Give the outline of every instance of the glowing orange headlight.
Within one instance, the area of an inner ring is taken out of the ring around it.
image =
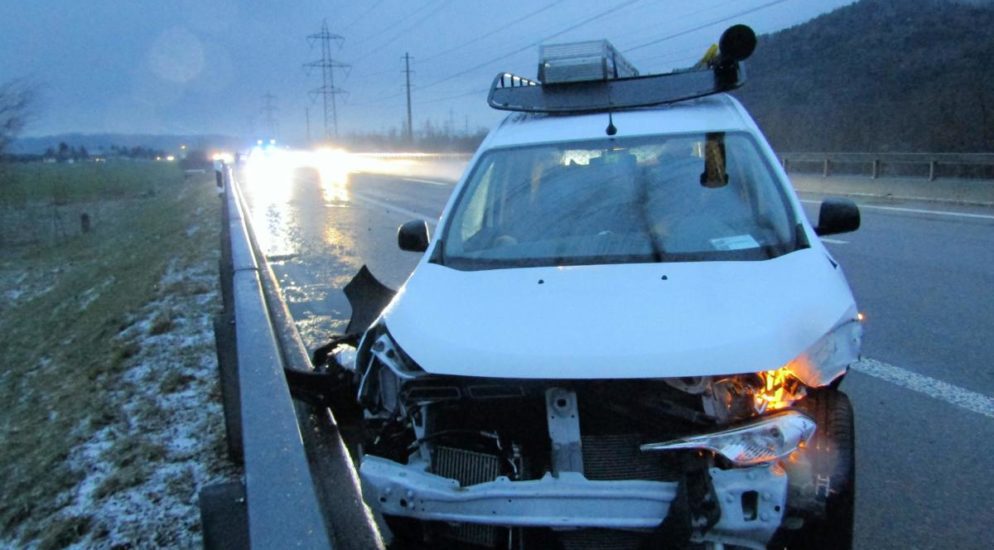
[[[758,375],[763,384],[754,395],[754,401],[757,412],[761,412],[785,409],[804,396],[804,389],[786,365],[776,370],[759,372]]]

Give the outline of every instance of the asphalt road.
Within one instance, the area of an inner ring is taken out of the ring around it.
[[[858,548],[990,548],[994,543],[991,527],[994,516],[994,400],[994,373],[989,360],[994,354],[994,209],[859,199],[864,224],[858,232],[826,238],[831,251],[844,268],[865,318],[864,360],[842,385],[856,407],[858,480],[856,540]],[[308,347],[320,344],[325,334],[343,329],[350,311],[340,290],[363,263],[377,276],[394,289],[404,282],[419,256],[396,248],[397,225],[414,218],[436,219],[451,192],[452,184],[431,176],[430,160],[409,176],[358,174],[320,185],[313,173],[297,172],[280,181],[258,178],[247,185],[253,205],[253,220]],[[816,219],[819,196],[806,194],[802,198],[809,217]],[[445,174],[458,173],[447,165]]]

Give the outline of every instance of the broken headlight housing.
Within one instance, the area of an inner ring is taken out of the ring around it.
[[[720,423],[724,423],[786,409],[805,397],[809,388],[826,386],[845,374],[850,364],[858,360],[862,333],[862,327],[855,313],[848,315],[831,331],[804,352],[778,369],[756,373],[714,378],[702,395],[705,412]]]
[[[804,445],[815,432],[816,423],[805,414],[793,410],[789,410],[765,416],[738,427],[702,435],[692,436],[666,442],[644,444],[639,448],[643,451],[666,451],[690,449],[711,451],[724,457],[737,466],[747,466],[770,462],[783,458]]]

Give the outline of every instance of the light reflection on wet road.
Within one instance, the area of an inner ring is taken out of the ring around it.
[[[251,217],[260,245],[270,261],[306,345],[311,349],[324,342],[328,334],[344,330],[351,312],[341,289],[365,263],[381,281],[395,289],[400,286],[418,261],[420,255],[401,251],[396,246],[396,227],[411,218],[410,213],[431,213],[437,218],[453,185],[438,178],[439,172],[452,180],[457,179],[465,163],[465,156],[450,158],[373,157],[354,159],[345,163],[352,170],[374,169],[392,176],[352,172],[334,163],[342,157],[306,158],[298,156],[249,163],[239,174],[252,210]],[[434,183],[401,179],[430,177]],[[397,205],[387,209],[384,204]]]

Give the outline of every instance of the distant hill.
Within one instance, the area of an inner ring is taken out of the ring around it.
[[[752,113],[776,149],[783,151],[994,151],[994,1],[955,2],[950,0],[862,0],[791,28],[761,37],[755,54],[747,63],[748,83],[736,94]]]
[[[93,134],[72,133],[48,136],[19,138],[12,143],[8,152],[12,154],[42,154],[49,148],[57,149],[61,141],[72,147],[84,147],[92,154],[109,151],[110,147],[114,145],[124,147],[142,147],[170,152],[180,151],[180,145],[186,145],[191,149],[214,149],[237,150],[245,148],[251,144],[239,138],[221,135],[167,135],[145,134]]]

